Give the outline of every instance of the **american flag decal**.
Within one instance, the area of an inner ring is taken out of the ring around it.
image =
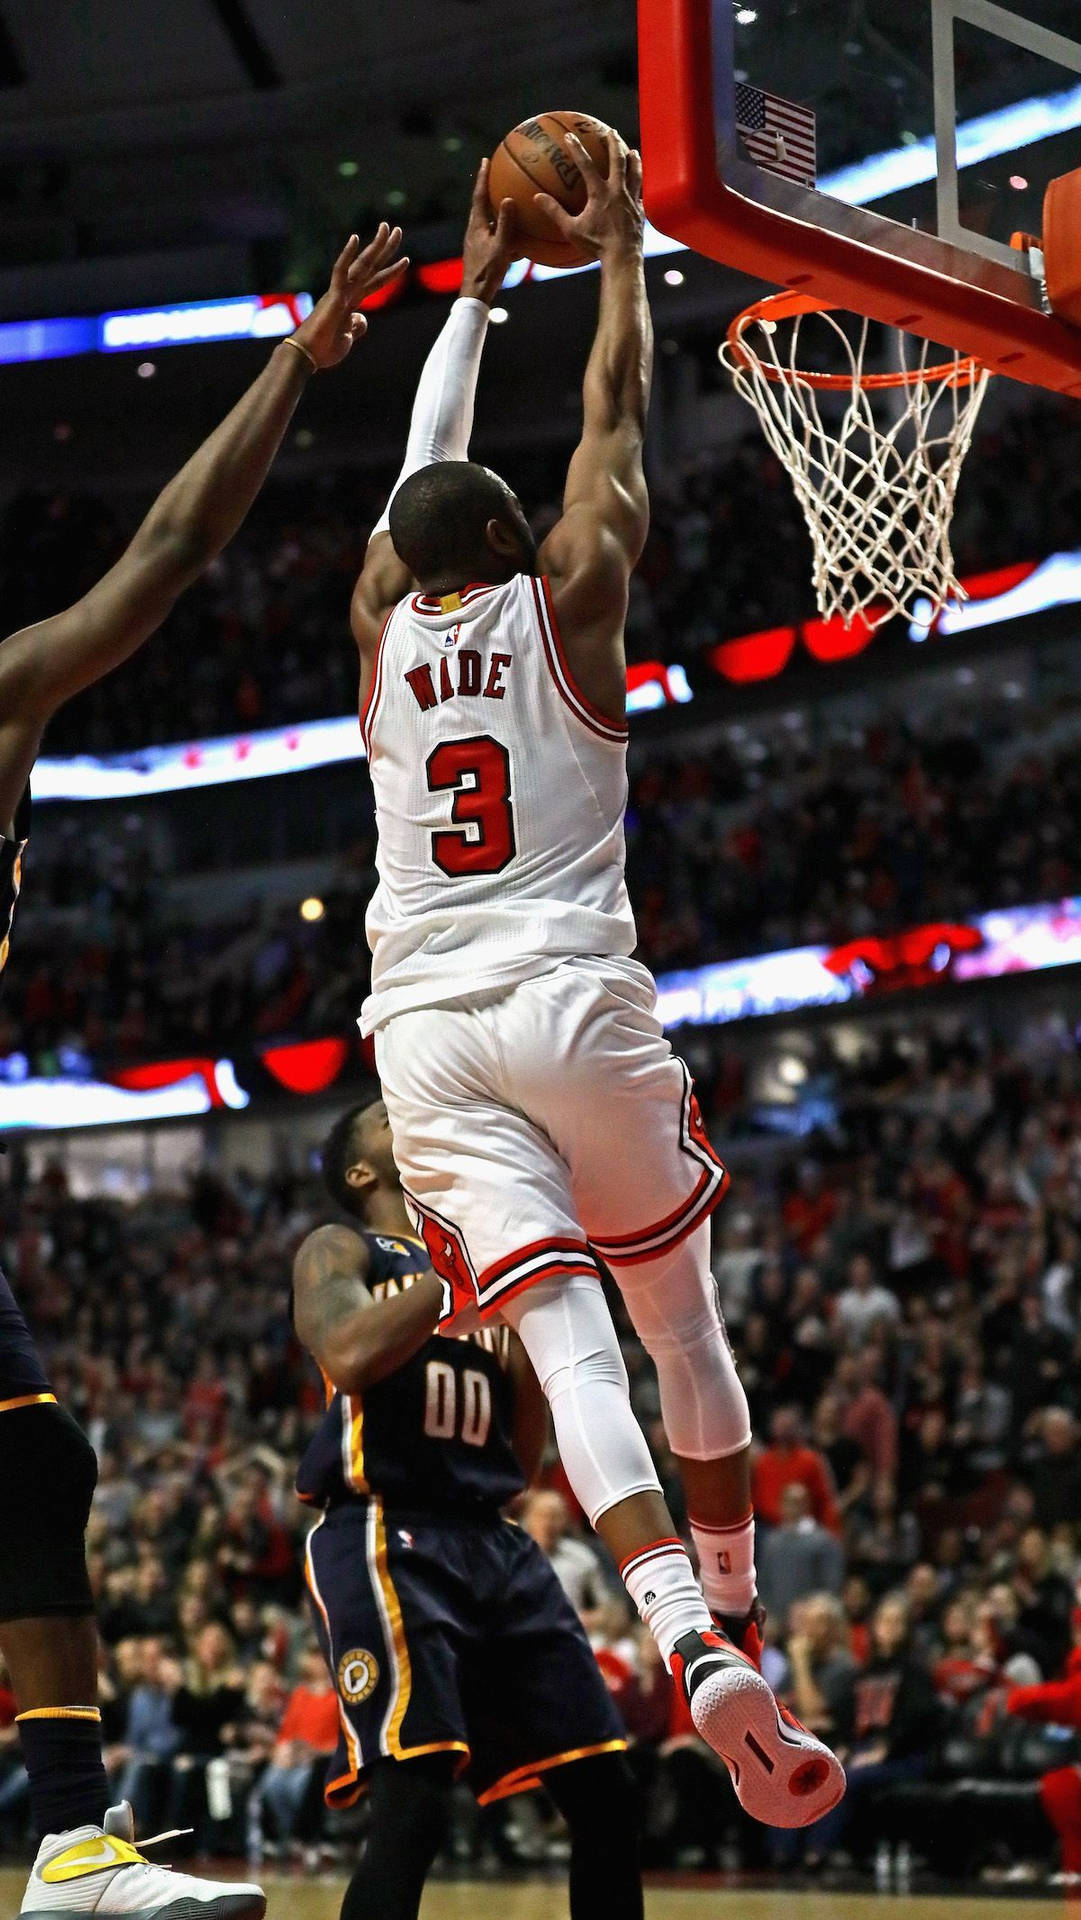
[[[749,157],[760,167],[812,188],[816,186],[816,136],[814,111],[745,83],[738,83],[735,90],[736,129],[744,143]]]

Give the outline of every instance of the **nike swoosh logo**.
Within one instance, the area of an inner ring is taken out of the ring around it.
[[[106,1869],[111,1869],[139,1862],[141,1858],[136,1849],[124,1842],[104,1837],[99,1841],[84,1844],[66,1850],[55,1856],[42,1867],[39,1877],[43,1883],[49,1885],[58,1884]]]

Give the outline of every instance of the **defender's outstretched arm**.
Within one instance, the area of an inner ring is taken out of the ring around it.
[[[601,263],[599,322],[583,383],[583,435],[570,463],[561,518],[541,548],[540,569],[551,576],[555,608],[573,668],[585,692],[613,719],[622,720],[625,710],[625,666],[623,631],[630,575],[641,554],[649,524],[649,502],[643,466],[643,448],[652,375],[653,333],[645,287],[642,250],[641,159],[608,131],[609,169],[602,176],[582,144],[569,134],[588,189],[587,205],[579,216],[571,216],[549,195],[536,198],[565,236],[594,254]]]
[[[436,462],[467,459],[473,420],[476,388],[491,306],[501,287],[513,254],[513,201],[505,200],[494,220],[488,197],[488,161],[484,160],[477,174],[463,249],[463,288],[422,370],[412,413],[405,459],[384,513],[374,529],[352,601],[352,630],[362,657],[362,698],[365,691],[364,667],[369,669],[385,617],[413,586],[412,576],[396,555],[389,531],[390,504],[402,483],[417,471]]]
[[[394,260],[402,234],[383,224],[367,249],[353,235],[335,264],[330,288],[302,326],[280,345],[240,402],[162,492],[121,558],[76,605],[7,639],[0,648],[0,832],[10,823],[36,756],[45,723],[65,701],[121,664],[159,627],[181,593],[198,578],[237,531],[263,483],[304,386],[313,371],[334,366],[344,359],[367,325],[357,309],[365,296],[399,274],[407,262]]]

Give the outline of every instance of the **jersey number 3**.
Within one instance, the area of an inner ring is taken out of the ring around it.
[[[448,877],[498,874],[511,862],[516,850],[514,818],[512,809],[510,759],[506,749],[491,736],[483,735],[440,745],[430,755],[426,764],[428,789],[431,793],[453,792],[452,828],[434,831],[431,836],[433,860]]]

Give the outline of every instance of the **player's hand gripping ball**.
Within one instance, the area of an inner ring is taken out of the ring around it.
[[[591,116],[570,111],[546,112],[523,122],[507,135],[489,162],[488,192],[491,205],[497,209],[505,198],[514,200],[516,212],[516,238],[522,252],[536,263],[556,267],[569,267],[583,264],[595,257],[561,236],[547,213],[535,203],[535,193],[547,193],[573,216],[582,213],[587,199],[586,183],[565,135],[575,133],[602,174],[608,175],[609,159],[604,123]]]

